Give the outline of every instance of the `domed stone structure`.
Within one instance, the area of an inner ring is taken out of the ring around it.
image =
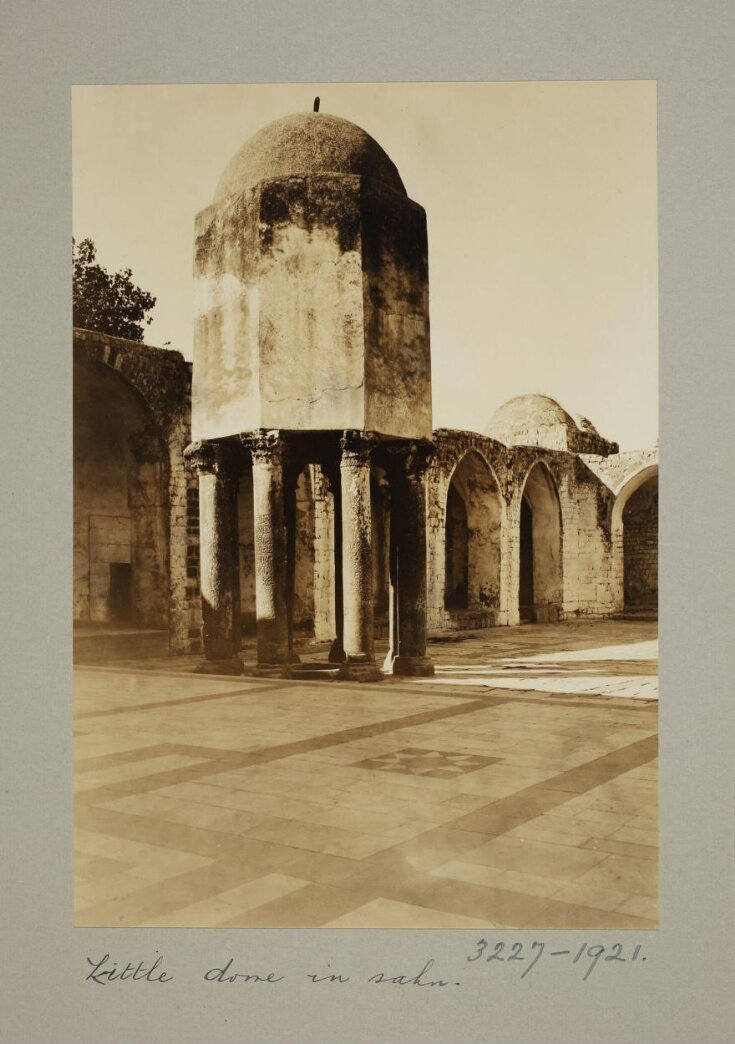
[[[426,215],[420,205],[410,200],[396,168],[383,149],[364,130],[341,118],[315,113],[293,115],[269,124],[246,142],[224,169],[212,204],[195,219],[195,318],[190,459],[200,473],[200,532],[205,671],[239,672],[238,526],[240,477],[251,473],[255,568],[256,621],[259,669],[286,671],[295,660],[292,631],[297,565],[295,543],[296,487],[308,467],[317,486],[326,483],[335,536],[333,603],[338,635],[329,658],[341,664],[341,677],[376,681],[381,675],[373,659],[374,487],[390,488],[390,651],[386,666],[395,673],[426,674],[434,671],[426,656],[426,552],[424,471],[430,454],[432,432]]]
[[[501,405],[494,413],[486,428],[486,433],[507,445],[524,445],[563,450],[568,448],[569,434],[576,426],[571,416],[552,398],[539,394],[526,394],[514,398]]]
[[[575,414],[574,417],[575,422],[579,430],[594,435],[599,436],[599,432],[589,419],[581,414]]]
[[[618,447],[601,436],[589,420],[581,416],[576,420],[555,400],[548,396],[534,393],[518,396],[507,401],[496,410],[485,428],[487,434],[507,446],[533,446],[545,449],[601,455],[617,452]]]
[[[425,212],[408,197],[395,165],[367,133],[350,122],[320,113],[292,115],[268,125],[247,141],[226,166],[212,203],[196,220],[193,433],[196,439],[219,438],[258,428],[298,430],[367,429],[399,438],[431,438],[431,388],[428,302],[428,254]]]
[[[220,178],[214,198],[215,202],[234,194],[239,194],[268,179],[315,174],[344,174],[362,177],[405,195],[405,189],[397,169],[380,145],[362,129],[349,121],[331,115],[315,113],[298,113],[275,121],[260,130],[241,147],[228,164]]]

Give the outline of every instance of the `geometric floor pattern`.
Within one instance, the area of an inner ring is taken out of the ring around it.
[[[434,778],[450,779],[493,764],[500,759],[487,757],[476,754],[430,750],[423,748],[406,748],[356,762],[354,767],[404,773]]]
[[[655,624],[608,621],[498,629],[465,642],[431,645],[438,675],[432,680],[387,679],[378,685],[193,675],[184,661],[168,660],[163,670],[144,664],[74,670],[75,920],[78,925],[215,927],[574,928],[656,928],[658,915],[657,704],[638,689],[642,677],[649,695],[655,683]],[[518,688],[524,665],[554,663],[540,686],[536,667]],[[493,682],[512,664],[518,665],[511,688]]]

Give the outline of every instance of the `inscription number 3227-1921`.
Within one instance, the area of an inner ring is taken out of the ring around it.
[[[476,952],[467,957],[468,962],[483,960],[487,962],[497,961],[506,963],[521,962],[525,965],[519,977],[524,978],[531,972],[543,955],[547,957],[568,957],[572,964],[582,963],[584,968],[583,981],[587,980],[600,961],[624,963],[647,960],[642,954],[642,945],[636,945],[629,956],[625,956],[623,944],[616,943],[608,947],[601,944],[590,945],[584,942],[578,949],[552,949],[542,942],[534,941],[528,946],[520,942],[508,944],[502,941],[496,942],[491,951],[489,942],[483,938],[476,943]]]

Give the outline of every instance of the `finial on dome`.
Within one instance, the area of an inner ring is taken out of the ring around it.
[[[314,100],[313,106],[313,110],[314,114],[319,112],[320,103],[320,99],[318,95]]]

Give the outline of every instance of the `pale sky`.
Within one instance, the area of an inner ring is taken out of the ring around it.
[[[428,221],[434,426],[482,430],[499,404],[526,391],[552,395],[572,414],[581,413],[624,450],[652,446],[658,436],[656,102],[654,82],[336,85],[84,86],[73,90],[73,235],[96,241],[99,262],[112,270],[130,266],[135,281],[158,298],[145,341],[175,348],[192,358],[194,217],[210,203],[221,171],[239,146],[266,123],[296,111],[311,111],[314,95],[321,96],[321,111],[347,118],[369,131],[396,164],[410,197],[425,207]]]

